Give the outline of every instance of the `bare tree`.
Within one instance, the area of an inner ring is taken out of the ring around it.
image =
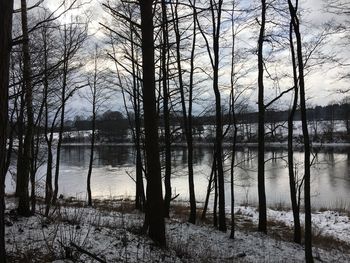
[[[113,53],[108,53],[108,57],[112,59],[115,64],[118,82],[116,83],[121,92],[123,97],[124,107],[129,121],[129,125],[131,129],[136,152],[136,186],[135,205],[136,209],[143,211],[145,206],[145,195],[143,179],[144,166],[143,168],[142,145],[143,136],[142,127],[142,103],[143,97],[141,88],[141,84],[140,55],[141,51],[140,26],[135,22],[139,16],[137,3],[131,3],[121,2],[116,6],[111,6],[111,2],[107,2],[104,6],[109,12],[113,18],[113,22],[122,24],[123,26],[114,27],[113,25],[108,26],[101,23],[108,33],[110,40],[110,45],[112,48]],[[122,53],[126,55],[123,56],[117,56]],[[131,105],[131,110],[128,104],[129,100]],[[117,55],[117,50],[119,51]]]
[[[23,154],[19,168],[17,172],[17,182],[19,185],[19,191],[18,214],[24,216],[29,216],[31,213],[29,207],[29,197],[28,188],[30,171],[30,167],[32,159],[32,153],[31,149],[34,131],[33,101],[33,89],[32,82],[31,63],[31,59],[29,49],[29,43],[27,11],[27,5],[26,0],[21,0],[22,33],[23,35],[22,51],[23,55],[23,75],[25,91],[25,100],[27,119],[26,129],[25,133],[23,149]]]
[[[194,223],[196,222],[196,203],[194,183],[193,162],[193,145],[192,122],[193,89],[194,83],[193,83],[195,47],[196,39],[196,28],[197,13],[195,5],[195,0],[191,3],[193,11],[193,32],[191,52],[190,63],[190,75],[188,93],[189,98],[188,101],[188,107],[187,109],[186,102],[185,86],[183,78],[183,70],[181,62],[182,61],[181,48],[181,44],[180,19],[178,15],[179,1],[177,0],[175,3],[175,8],[171,8],[174,27],[175,39],[176,60],[177,66],[178,82],[180,97],[181,108],[182,110],[183,128],[185,135],[187,146],[187,157],[188,171],[190,211],[189,222]]]
[[[300,91],[300,106],[302,126],[304,149],[304,198],[305,220],[305,258],[306,262],[313,262],[312,249],[312,232],[311,209],[310,184],[310,168],[311,164],[310,157],[310,143],[308,129],[307,125],[306,104],[305,90],[304,67],[304,63],[302,46],[302,42],[300,30],[300,24],[298,14],[298,1],[293,5],[291,1],[292,0],[288,0],[289,9],[294,33],[296,40],[296,51],[298,66],[298,83]]]
[[[219,58],[220,38],[221,22],[222,8],[223,0],[210,0],[209,12],[211,17],[212,28],[211,33],[212,43],[212,47],[209,43],[209,41],[204,31],[197,18],[197,22],[198,28],[202,35],[205,41],[207,50],[210,60],[211,65],[213,70],[213,89],[215,97],[215,120],[216,124],[215,147],[215,158],[216,166],[218,191],[219,213],[219,230],[223,231],[227,230],[226,224],[225,211],[225,197],[224,180],[223,157],[222,143],[223,137],[222,109],[221,102],[221,98],[219,86]],[[216,181],[214,178],[214,184]]]
[[[87,177],[87,183],[88,205],[92,206],[91,180],[91,178],[93,165],[95,145],[96,131],[96,121],[97,115],[99,111],[108,98],[105,87],[105,81],[103,69],[98,69],[102,66],[100,65],[99,60],[101,56],[97,46],[95,46],[95,51],[93,59],[93,70],[91,76],[87,76],[88,90],[82,95],[89,103],[92,107],[92,114],[91,118],[92,128],[91,138],[90,151],[89,165]]]
[[[166,0],[161,0],[162,20],[162,38],[161,61],[161,67],[162,71],[161,78],[162,76],[163,104],[164,132],[165,146],[165,175],[164,180],[165,186],[164,209],[164,216],[169,217],[170,204],[172,191],[171,188],[171,143],[170,124],[168,84],[168,62],[167,64],[169,54],[168,49],[168,22]]]
[[[60,167],[60,155],[63,136],[64,129],[65,113],[65,107],[66,103],[69,98],[73,93],[86,85],[82,83],[83,81],[76,78],[72,76],[75,71],[83,65],[74,61],[78,57],[78,52],[87,38],[87,22],[79,22],[79,21],[63,25],[60,31],[62,44],[62,60],[63,64],[61,69],[61,89],[60,114],[58,138],[56,154],[56,162],[54,182],[54,190],[53,194],[52,201],[55,204],[58,194],[58,183]]]
[[[9,77],[10,57],[10,53],[12,45],[12,23],[13,1],[0,1],[0,40],[1,38],[0,47],[0,121],[0,190],[0,262],[6,262],[5,237],[5,220],[4,216],[5,210],[5,200],[4,202],[5,193],[6,160],[7,133],[8,121],[8,95]]]
[[[295,56],[295,52],[293,40],[293,26],[291,21],[289,32],[290,43],[292,62],[293,71],[294,91],[294,95],[292,107],[289,114],[288,119],[288,163],[289,179],[291,199],[293,215],[294,227],[294,242],[301,244],[301,235],[300,216],[300,212],[299,214],[300,209],[299,204],[297,200],[297,193],[298,189],[294,169],[294,156],[293,151],[294,153],[293,144],[293,122],[295,114],[297,108],[298,96],[298,85],[297,64]]]
[[[266,205],[265,182],[265,147],[264,143],[265,131],[264,127],[265,125],[265,116],[264,93],[264,71],[263,48],[265,37],[266,11],[266,0],[261,0],[261,13],[260,30],[258,42],[258,106],[259,110],[258,117],[258,188],[259,210],[259,221],[258,230],[265,233],[267,232],[267,222]]]
[[[158,133],[158,129],[156,108],[155,87],[154,45],[153,40],[154,36],[152,0],[140,0],[142,43],[142,69],[144,104],[143,102],[144,114],[145,144],[146,158],[146,173],[147,185],[146,196],[147,200],[146,207],[145,226],[147,227],[149,236],[161,246],[165,246],[166,242],[165,233],[165,227],[163,205],[161,171],[159,156]]]

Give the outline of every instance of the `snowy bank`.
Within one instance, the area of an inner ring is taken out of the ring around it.
[[[144,215],[131,209],[130,203],[116,202],[107,204],[102,202],[95,209],[82,206],[77,203],[66,206],[58,206],[47,219],[40,212],[29,218],[17,217],[14,210],[15,206],[14,199],[7,199],[6,222],[6,246],[9,257],[9,262],[99,262],[92,258],[93,255],[102,262],[304,262],[304,251],[302,246],[249,230],[238,227],[234,240],[229,238],[229,233],[223,233],[210,226],[203,224],[192,225],[174,216],[166,222],[167,249],[158,248],[147,236],[141,234],[140,230],[143,222]],[[349,251],[329,250],[314,248],[314,255],[319,261],[326,262],[347,262],[350,257]],[[255,220],[256,213],[253,208],[238,207],[236,210],[240,220]],[[277,217],[282,220],[288,215]],[[269,209],[269,217],[274,215]]]

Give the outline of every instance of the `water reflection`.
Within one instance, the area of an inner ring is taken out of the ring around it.
[[[313,198],[313,206],[342,206],[350,200],[350,148],[338,150],[329,149],[318,151],[314,158],[314,164],[312,168],[312,185],[311,189]],[[130,146],[96,146],[92,180],[92,192],[95,197],[109,197],[123,195],[134,195],[135,187],[134,183],[130,176],[134,176],[135,149]],[[61,153],[61,171],[59,183],[60,187],[60,192],[67,196],[77,196],[81,198],[86,198],[85,184],[90,152],[89,146],[63,146]],[[267,149],[266,154],[266,180],[266,192],[268,205],[283,203],[289,206],[289,185],[286,149]],[[257,202],[257,150],[253,148],[239,148],[235,154],[236,161],[235,178],[236,199],[238,204],[246,202]],[[208,179],[211,169],[213,157],[212,148],[203,146],[194,148],[194,163],[196,196],[199,201],[204,201]],[[172,187],[174,194],[179,194],[181,199],[188,200],[187,156],[186,147],[174,147],[172,154]],[[226,147],[225,152],[227,157],[224,164],[227,171],[226,186],[226,202],[229,207],[230,198],[229,173],[231,149]],[[295,160],[298,174],[302,177],[303,171],[302,163],[304,154],[300,151],[295,151]],[[43,177],[46,168],[42,166],[37,177]],[[164,163],[164,153],[160,157]]]

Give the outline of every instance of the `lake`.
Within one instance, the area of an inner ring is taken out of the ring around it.
[[[349,208],[350,194],[350,148],[329,148],[321,150],[314,156],[314,163],[312,167],[311,188],[313,206],[317,208]],[[132,178],[135,174],[134,165],[135,153],[133,146],[123,145],[104,146],[100,145],[95,148],[95,158],[92,177],[92,193],[94,198],[113,198],[123,196],[133,197],[135,192],[135,184]],[[61,151],[61,164],[59,183],[59,192],[67,197],[72,196],[82,199],[86,199],[86,178],[89,160],[89,146],[78,145],[72,146],[64,145]],[[290,206],[288,170],[287,163],[287,149],[266,149],[266,194],[268,205],[272,206],[279,205]],[[255,204],[257,200],[257,148],[238,148],[236,154],[235,187],[236,200],[237,204],[248,203]],[[212,148],[208,146],[196,146],[194,150],[194,176],[196,197],[199,202],[204,201],[212,162]],[[188,183],[186,157],[186,147],[176,146],[172,152],[172,187],[173,195],[179,194],[177,200],[188,201]],[[230,188],[229,181],[230,149],[226,148],[227,157],[225,161],[226,175],[226,206],[230,206]],[[303,172],[301,162],[303,158],[303,152],[297,150],[295,154],[297,175],[302,176]],[[44,180],[46,167],[42,166],[38,171],[39,193],[44,194]],[[13,183],[10,176],[7,176],[6,185],[7,193],[13,191]]]

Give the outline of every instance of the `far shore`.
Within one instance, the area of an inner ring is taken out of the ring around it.
[[[313,148],[350,148],[350,143],[342,142],[325,143],[313,142],[312,145]],[[288,145],[287,142],[265,142],[265,146],[269,148],[283,148],[287,149]],[[113,143],[109,142],[107,143],[95,143],[95,146],[134,146],[134,143],[130,142]],[[257,148],[259,143],[255,142],[246,142],[244,143],[236,143],[237,148],[238,147]],[[62,146],[90,146],[90,142],[80,142],[78,143],[63,143]],[[197,146],[211,147],[215,144],[211,142],[195,142],[194,144],[195,148]],[[185,147],[188,145],[184,142],[176,142],[171,144],[172,146],[179,147]],[[228,147],[232,146],[232,143],[224,142],[223,145],[224,147]],[[303,148],[303,145],[299,143],[300,144],[295,144],[295,148]]]

